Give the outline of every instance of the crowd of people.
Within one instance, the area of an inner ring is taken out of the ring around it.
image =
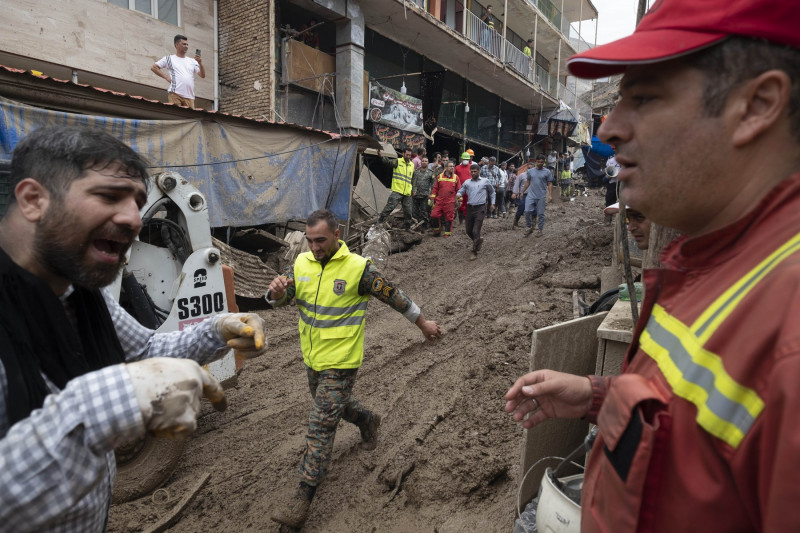
[[[506,218],[514,210],[512,229],[519,227],[519,221],[524,215],[527,228],[525,238],[535,232],[537,237],[543,235],[546,204],[552,201],[552,187],[557,184],[568,190],[572,183],[572,156],[567,152],[559,153],[553,150],[546,154],[538,154],[525,165],[519,175],[513,158],[499,163],[495,156],[482,157],[476,163],[474,150],[468,149],[462,153],[459,161],[449,158],[449,152],[435,152],[429,159],[425,148],[421,147],[414,150],[407,148],[402,150],[402,157],[395,160],[383,157],[383,163],[393,170],[390,196],[379,217],[379,223],[385,223],[399,202],[402,207],[404,228],[408,230],[429,231],[435,236],[452,237],[453,223],[464,224],[466,233],[472,241],[471,258],[475,259],[483,244],[481,231],[484,219]]]

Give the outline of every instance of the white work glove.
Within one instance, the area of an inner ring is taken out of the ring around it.
[[[217,410],[222,411],[228,406],[221,385],[213,376],[192,360],[163,357],[158,357],[126,364],[126,368],[131,378],[137,401],[141,410],[146,430],[151,431],[156,437],[185,438],[196,430],[196,419],[200,409],[200,395],[206,396]]]
[[[257,357],[266,353],[266,340],[263,322],[259,315],[252,313],[235,313],[222,316],[217,325],[219,333],[226,341],[228,347],[233,348],[237,356],[246,359]]]

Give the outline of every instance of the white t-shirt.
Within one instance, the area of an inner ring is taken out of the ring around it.
[[[168,55],[157,61],[156,64],[161,69],[166,68],[169,70],[171,81],[168,91],[188,99],[194,99],[194,75],[200,71],[199,63],[195,59],[188,57],[181,58],[176,55]]]

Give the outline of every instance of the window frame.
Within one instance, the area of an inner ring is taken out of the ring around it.
[[[146,13],[136,9],[136,0],[127,0],[128,5],[126,9],[133,11],[149,16],[167,24],[173,25],[171,22],[159,18],[158,13],[158,8],[159,0],[149,0],[151,9],[151,13]],[[177,11],[177,21],[174,25],[181,28],[181,4],[180,0],[175,0]],[[125,7],[108,0],[106,1],[112,5],[116,5],[119,7],[124,8]]]

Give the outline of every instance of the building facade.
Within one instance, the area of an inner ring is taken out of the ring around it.
[[[199,108],[346,133],[380,134],[368,113],[370,83],[399,92],[435,108],[435,125],[427,129],[428,138],[417,135],[431,149],[447,149],[454,154],[466,147],[480,148],[484,153],[513,154],[533,147],[537,152],[550,147],[536,140],[539,121],[564,103],[585,117],[591,116],[589,106],[575,94],[580,91],[576,80],[567,76],[566,59],[589,46],[582,35],[582,23],[598,18],[591,0],[496,0],[490,18],[485,17],[489,2],[472,0],[74,0],[55,4],[41,0],[16,0],[3,7],[9,29],[0,35],[0,65],[40,72],[48,76],[166,102],[166,82],[149,71],[154,61],[174,51],[173,35],[187,35],[191,50],[201,48],[207,77],[194,83]],[[440,81],[431,86],[437,72]]]

